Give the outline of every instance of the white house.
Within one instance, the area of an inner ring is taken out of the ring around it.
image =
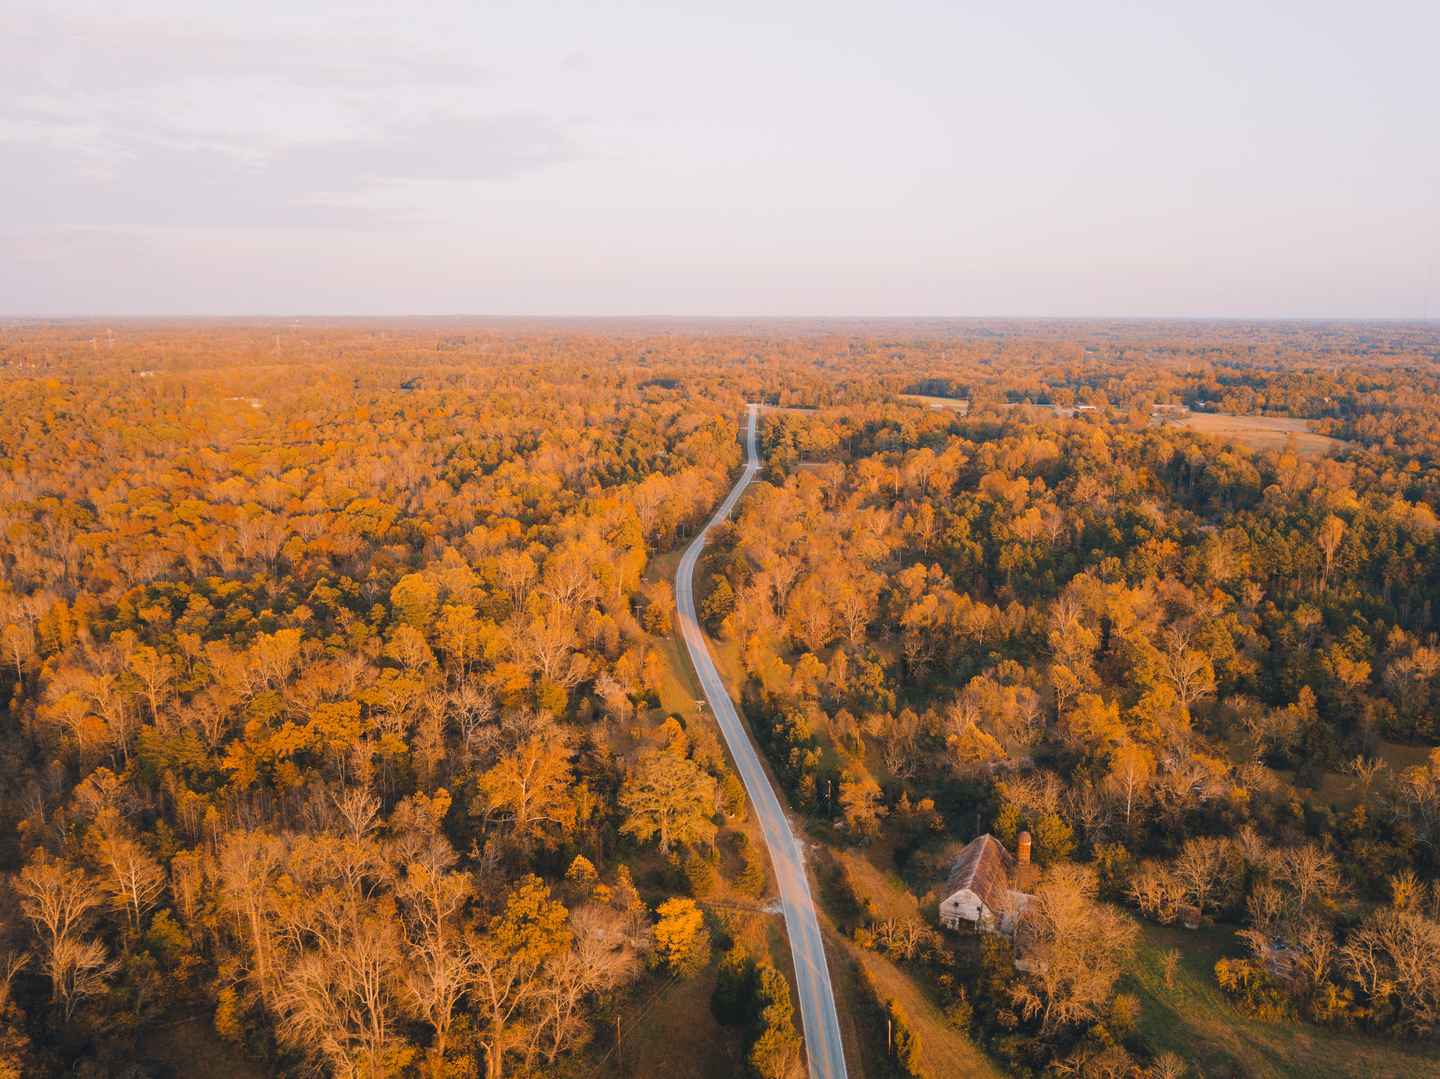
[[[1030,855],[1031,838],[1028,832],[1021,832],[1017,846],[1018,858],[1012,856],[998,839],[988,833],[976,838],[961,851],[952,864],[943,890],[945,897],[939,904],[940,922],[946,929],[958,929],[968,923],[983,931],[1009,934],[1032,896],[1017,889],[1028,882],[1031,876]]]

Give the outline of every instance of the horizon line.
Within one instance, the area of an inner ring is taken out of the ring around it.
[[[1030,322],[1155,323],[1159,322],[1234,323],[1390,323],[1440,326],[1440,317],[1429,315],[1277,315],[1171,314],[1145,315],[988,314],[984,315],[910,314],[568,314],[397,313],[293,313],[265,312],[225,313],[104,312],[28,313],[0,313],[0,322],[9,323],[24,321],[77,322],[111,321],[194,322],[216,321],[251,322],[283,320],[308,321],[510,321],[561,322],[588,321],[711,322]]]

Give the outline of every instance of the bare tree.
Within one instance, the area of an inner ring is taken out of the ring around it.
[[[880,713],[881,725],[880,735],[883,761],[893,774],[901,778],[908,778],[914,775],[918,766],[916,746],[920,731],[920,719],[912,709],[906,708],[897,713]]]
[[[207,747],[213,750],[220,745],[232,724],[239,701],[220,687],[211,687],[193,696],[179,710],[179,721],[197,732]]]
[[[574,614],[559,602],[552,601],[541,604],[541,609],[531,614],[517,633],[514,643],[515,656],[519,662],[545,679],[567,687],[576,684],[584,674],[583,657],[573,652],[578,640]],[[581,667],[576,669],[576,661],[581,661]]]
[[[159,725],[159,707],[170,695],[172,682],[176,673],[173,661],[166,655],[149,646],[139,646],[128,652],[125,658],[128,669],[141,681],[144,695],[149,706],[152,723]]]
[[[848,641],[855,646],[864,644],[867,628],[875,613],[875,587],[871,579],[872,575],[867,574],[860,577],[844,581],[835,595],[836,607]]]
[[[220,908],[234,919],[250,946],[252,980],[261,994],[268,994],[271,987],[273,940],[267,892],[284,865],[284,846],[280,838],[261,832],[237,831],[227,835],[219,853]]]
[[[102,943],[77,937],[70,937],[55,941],[49,951],[45,966],[52,982],[52,990],[67,1022],[72,1019],[76,1008],[82,999],[100,995],[104,991],[119,965],[110,959]]]
[[[353,842],[358,842],[366,838],[379,824],[380,801],[364,786],[349,786],[331,794],[332,801],[343,827],[342,833]]]
[[[1172,627],[1165,632],[1165,646],[1161,654],[1161,673],[1174,690],[1177,697],[1187,709],[1199,700],[1214,693],[1215,689],[1214,671],[1210,659],[1203,651],[1190,647],[1190,631]]]
[[[1185,887],[1187,896],[1201,913],[1226,882],[1230,872],[1232,849],[1230,842],[1218,837],[1193,837],[1185,842],[1173,865],[1173,869]]]
[[[462,758],[465,765],[473,765],[478,757],[487,749],[497,733],[495,725],[498,710],[493,691],[466,680],[447,697],[448,714],[452,717],[460,739]]]
[[[323,891],[309,894],[303,929],[307,946],[287,959],[285,977],[277,982],[274,997],[282,1038],[300,1050],[324,1056],[340,1075],[386,1074],[385,1062],[397,1019],[400,963],[399,931],[393,919],[363,903],[354,893]],[[293,930],[285,935],[301,940]]]
[[[68,1022],[79,1000],[101,992],[115,968],[100,943],[85,939],[84,932],[94,912],[103,902],[103,893],[92,876],[82,869],[72,868],[42,853],[22,870],[15,883],[22,910],[35,926],[42,939],[42,967],[51,981],[53,998],[61,1007]]]
[[[1131,877],[1126,893],[1143,915],[1163,924],[1171,924],[1178,918],[1185,899],[1185,887],[1176,874],[1163,864],[1148,861],[1143,863]]]
[[[510,600],[512,612],[518,612],[523,609],[527,597],[536,579],[537,571],[533,560],[523,552],[513,551],[505,551],[496,558],[496,573]]]
[[[21,679],[25,666],[35,653],[35,637],[32,627],[26,622],[10,622],[0,628],[0,642],[15,670],[15,677],[17,682]]]
[[[1376,780],[1387,768],[1386,762],[1379,758],[1367,758],[1362,755],[1357,755],[1347,764],[1347,770],[1357,777],[1360,787],[1360,797],[1362,802],[1367,801],[1371,790]]]
[[[135,839],[126,834],[118,819],[108,815],[98,825],[99,835],[95,845],[95,859],[103,871],[105,888],[110,894],[113,905],[124,912],[132,932],[139,934],[144,915],[155,906],[164,892],[165,882],[164,873],[156,862]]]
[[[1189,1066],[1182,1057],[1175,1053],[1166,1051],[1157,1056],[1146,1073],[1147,1079],[1182,1079],[1189,1074]]]
[[[1095,878],[1087,869],[1073,865],[1056,866],[1040,885],[1022,915],[1016,931],[1016,940],[1025,974],[1012,990],[1017,1007],[1029,1018],[1040,1017],[1042,1034],[1048,1038],[1066,1025],[1102,1015],[1139,932],[1134,922],[1119,911],[1094,901]]]
[[[891,959],[913,959],[918,953],[923,945],[932,940],[934,935],[924,924],[914,918],[890,918],[880,921],[875,927],[876,940]]]
[[[1339,952],[1341,964],[1363,989],[1376,1009],[1395,1008],[1401,1028],[1420,1034],[1427,1033],[1440,1024],[1440,967],[1434,960],[1440,953],[1440,925],[1412,912],[1382,909],[1373,913],[1349,935]]]
[[[1339,866],[1332,854],[1311,843],[1281,850],[1276,859],[1276,874],[1279,881],[1288,888],[1300,913],[1308,913],[1320,902],[1337,896],[1342,886],[1342,879]]]
[[[405,921],[407,966],[403,980],[412,1010],[434,1030],[431,1058],[437,1076],[443,1073],[450,1029],[474,977],[457,917],[474,890],[470,875],[454,871],[455,853],[443,837],[435,833],[408,864],[404,876],[396,883]]]
[[[632,940],[624,930],[622,914],[604,905],[586,904],[572,912],[571,923],[574,939],[570,948],[549,961],[538,1007],[546,1035],[543,1053],[546,1064],[553,1064],[560,1053],[581,1043],[587,1032],[583,1009],[586,997],[610,990],[632,978],[640,969],[638,954]]]

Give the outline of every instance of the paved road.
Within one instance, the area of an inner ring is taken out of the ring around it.
[[[721,729],[761,825],[776,877],[796,974],[810,1076],[814,1079],[845,1079],[847,1074],[839,1025],[823,944],[799,845],[754,748],[717,671],[697,619],[692,585],[694,569],[711,529],[727,517],[760,468],[756,445],[757,405],[748,406],[747,463],[739,480],[711,519],[686,550],[677,569],[675,589],[680,627],[690,656],[708,702]]]

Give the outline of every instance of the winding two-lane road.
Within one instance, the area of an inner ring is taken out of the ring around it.
[[[675,587],[679,623],[693,665],[705,695],[724,736],[762,828],[776,877],[795,970],[810,1076],[814,1079],[844,1079],[847,1075],[841,1036],[824,948],[799,844],[716,668],[697,618],[692,585],[695,566],[705,546],[709,531],[727,517],[760,468],[756,444],[758,405],[748,406],[747,459],[744,472],[717,511],[685,551],[677,569]]]

